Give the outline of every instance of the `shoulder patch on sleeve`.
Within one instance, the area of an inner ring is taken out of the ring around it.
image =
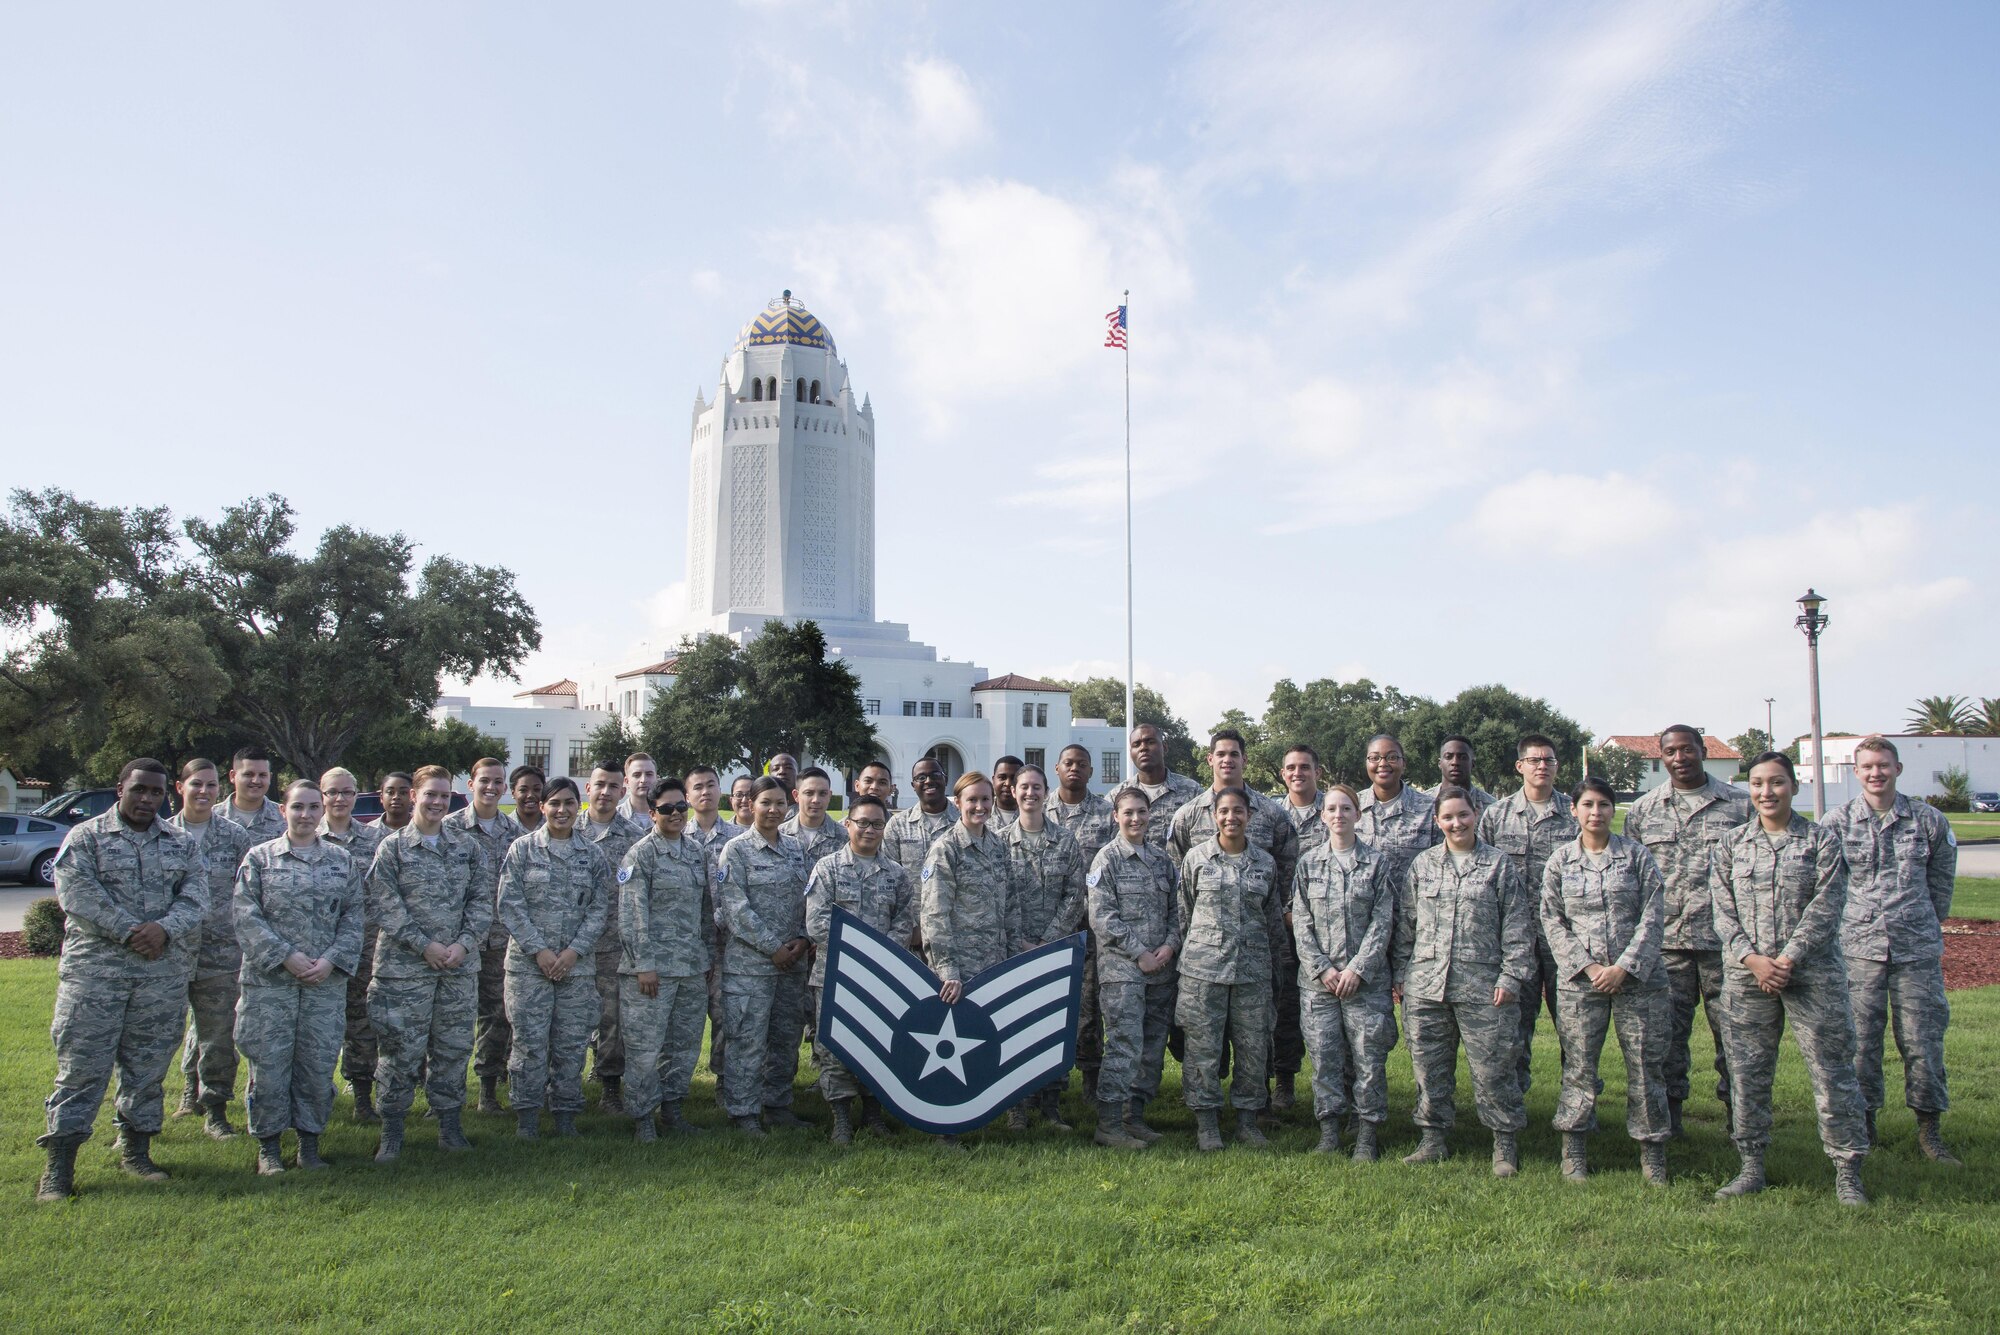
[[[622,866],[617,873],[617,880],[619,884],[627,883],[631,878],[633,869],[629,866]]]
[[[721,882],[727,881],[728,876],[728,864],[726,860],[718,861],[716,872],[716,881]]]
[[[922,879],[927,881],[933,878],[933,867],[927,863],[922,869],[920,874]]]
[[[1087,888],[1095,888],[1100,882],[1102,875],[1101,869],[1093,869],[1087,875],[1085,879]]]

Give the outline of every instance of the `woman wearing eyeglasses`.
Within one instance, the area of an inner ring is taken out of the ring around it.
[[[651,787],[651,828],[626,855],[618,874],[617,912],[621,929],[620,1000],[628,1062],[624,1098],[637,1142],[651,1143],[659,1131],[684,1135],[695,1131],[682,1112],[701,1045],[708,999],[705,977],[711,963],[713,900],[707,851],[685,835],[690,807],[682,780],[667,776]]]

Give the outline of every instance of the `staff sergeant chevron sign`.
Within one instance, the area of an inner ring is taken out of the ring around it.
[[[1074,1063],[1086,939],[1079,933],[1014,957],[966,981],[959,1003],[947,1007],[938,995],[942,981],[909,950],[837,905],[833,907],[819,1016],[819,1038],[900,1120],[929,1133],[947,1135],[976,1129],[1031,1093],[1063,1077]]]

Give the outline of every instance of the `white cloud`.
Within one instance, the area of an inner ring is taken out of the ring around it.
[[[1634,555],[1677,525],[1680,516],[1670,501],[1649,483],[1616,472],[1600,477],[1540,471],[1491,489],[1474,507],[1469,521],[1474,535],[1494,554],[1517,557],[1543,555],[1563,559],[1619,554]]]
[[[987,129],[980,105],[964,70],[949,61],[933,57],[905,61],[903,79],[913,136],[938,151],[953,151],[983,138]]]

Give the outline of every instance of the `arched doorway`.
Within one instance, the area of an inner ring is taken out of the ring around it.
[[[955,746],[947,742],[940,742],[929,749],[925,754],[925,758],[935,761],[943,768],[948,790],[965,771],[966,767],[963,756]]]

